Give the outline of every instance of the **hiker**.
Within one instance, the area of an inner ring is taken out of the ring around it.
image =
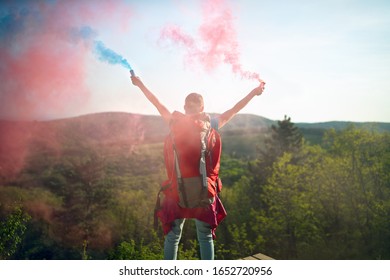
[[[226,216],[226,212],[218,196],[222,184],[218,177],[220,152],[221,148],[218,130],[226,124],[255,97],[263,94],[265,82],[261,80],[259,86],[255,88],[229,110],[213,119],[203,112],[204,108],[203,98],[200,94],[192,93],[186,97],[184,105],[184,114],[176,111],[171,113],[143,83],[139,77],[131,75],[131,82],[140,89],[146,97],[156,108],[164,120],[171,127],[171,136],[166,138],[170,144],[165,143],[164,152],[167,174],[176,173],[176,176],[172,176],[162,184],[162,196],[159,192],[157,215],[162,223],[165,236],[164,247],[164,259],[176,259],[183,226],[186,218],[194,219],[197,231],[197,235],[200,247],[201,260],[214,260],[214,246],[215,230],[218,225]],[[205,137],[214,137],[211,141],[207,139],[199,143],[200,147],[208,145],[210,141],[214,144],[211,157],[215,157],[203,167],[207,172],[206,183],[206,193],[204,197],[202,188],[202,198],[193,205],[183,204],[182,200],[185,192],[181,193],[181,189],[178,185],[185,187],[185,173],[192,168],[189,164],[194,165],[193,169],[197,172],[201,169],[199,165],[200,151],[198,156],[189,156],[184,160],[175,149],[187,142],[191,142],[189,138],[190,133],[184,132],[185,140],[175,144],[174,136],[187,127],[191,126],[194,122],[199,126]],[[177,123],[179,128],[175,127]]]

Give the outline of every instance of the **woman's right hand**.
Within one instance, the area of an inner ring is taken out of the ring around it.
[[[258,95],[258,96],[262,94],[265,88],[265,83],[266,85],[265,81],[261,80],[260,81],[260,85],[256,88],[254,90],[256,95]]]

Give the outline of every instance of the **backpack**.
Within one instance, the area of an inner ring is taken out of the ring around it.
[[[170,127],[170,134],[165,138],[164,147],[164,158],[168,179],[162,185],[161,191],[166,195],[169,195],[175,199],[180,207],[185,208],[191,208],[206,207],[214,202],[216,195],[222,190],[222,184],[219,176],[221,148],[221,139],[219,134],[215,129],[211,128],[210,116],[204,113],[193,115],[186,115],[179,112],[173,112]]]

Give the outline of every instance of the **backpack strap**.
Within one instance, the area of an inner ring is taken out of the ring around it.
[[[172,144],[174,157],[174,169],[176,172],[177,183],[179,190],[181,193],[184,199],[184,203],[186,207],[188,207],[186,189],[185,191],[182,175],[180,169],[179,161],[177,151],[174,140],[174,139],[171,133]]]
[[[208,148],[208,139],[211,129],[210,130],[210,125],[208,125],[207,130],[201,132],[201,155],[199,165],[200,173],[202,177],[202,184],[203,188],[208,188],[207,174],[206,165],[206,152]]]

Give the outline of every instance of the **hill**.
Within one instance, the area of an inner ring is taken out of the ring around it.
[[[168,127],[159,116],[155,116],[115,112],[106,112],[86,115],[64,119],[45,121],[14,121],[0,120],[0,174],[4,176],[21,167],[25,158],[29,155],[30,151],[40,146],[45,146],[55,153],[59,153],[64,146],[83,145],[99,150],[105,154],[131,153],[136,145],[161,143],[168,132]],[[224,152],[233,155],[241,157],[247,157],[255,154],[256,146],[262,141],[262,137],[270,126],[278,122],[260,116],[248,114],[239,114],[221,130],[224,141]],[[296,123],[297,127],[301,129],[304,137],[312,143],[318,143],[326,130],[331,128],[340,129],[353,125],[359,128],[376,129],[380,131],[390,131],[390,123],[362,123],[340,122],[327,122],[323,123]]]
[[[384,132],[390,132],[390,123],[372,122],[354,122],[334,121],[329,122],[311,123],[297,123],[295,124],[301,131],[307,141],[313,144],[317,144],[321,143],[322,138],[325,132],[330,129],[341,130],[345,129],[352,126],[359,129],[365,129],[373,131]]]

